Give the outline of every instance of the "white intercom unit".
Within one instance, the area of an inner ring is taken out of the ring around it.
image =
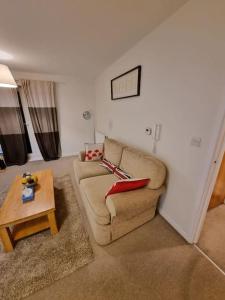
[[[153,141],[153,150],[152,148],[153,153],[156,153],[157,142],[160,140],[161,135],[161,131],[162,125],[158,123],[155,123],[153,130],[151,127],[146,127],[145,129],[145,133],[150,136],[152,137]]]
[[[161,131],[162,125],[157,123],[154,125],[153,138],[153,150],[152,148],[153,153],[155,153],[156,155],[157,149],[157,144],[160,139],[161,133]]]
[[[161,132],[161,126],[162,128],[161,124],[157,124],[157,122],[154,127],[154,133],[153,138],[155,142],[156,140],[156,142],[160,140]]]

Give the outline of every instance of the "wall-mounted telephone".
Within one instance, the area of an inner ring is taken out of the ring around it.
[[[155,124],[154,131],[154,136],[153,137],[154,141],[159,141],[160,140],[161,130],[161,124]]]
[[[161,129],[162,125],[161,124],[157,124],[157,122],[154,127],[153,140],[154,140],[153,145],[153,153],[156,153],[157,151],[157,143],[160,139],[161,133]]]

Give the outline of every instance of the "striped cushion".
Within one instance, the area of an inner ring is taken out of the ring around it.
[[[99,165],[104,167],[112,173],[114,173],[114,171],[117,167],[112,163],[109,161],[105,159],[103,159]]]
[[[116,168],[114,171],[114,175],[115,175],[120,179],[129,179],[132,177],[130,175],[123,171],[119,168]]]
[[[103,166],[104,167],[119,178],[120,179],[128,179],[133,178],[130,175],[123,171],[115,165],[109,161],[105,159],[103,159],[99,165]]]

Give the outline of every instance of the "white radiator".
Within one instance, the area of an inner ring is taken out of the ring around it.
[[[97,131],[95,131],[95,143],[103,143],[105,139],[106,135],[101,132]]]

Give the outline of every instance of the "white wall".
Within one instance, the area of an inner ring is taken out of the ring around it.
[[[111,66],[96,80],[96,128],[107,135],[147,151],[152,152],[152,139],[144,133],[145,126],[151,126],[156,122],[162,124],[162,133],[161,140],[157,146],[157,154],[166,164],[169,172],[167,193],[160,205],[160,213],[189,241],[193,241],[193,227],[196,221],[196,213],[199,208],[202,191],[218,129],[224,109],[225,49],[225,20],[224,16],[225,8],[225,0],[192,0],[185,5],[174,15],[141,41]],[[117,101],[110,101],[110,80],[115,77],[139,64],[142,65],[141,96]],[[200,148],[190,146],[191,137],[202,137],[202,144]]]
[[[95,103],[94,94],[94,85],[88,82],[84,82],[77,78],[64,76],[18,72],[13,72],[14,77],[17,79],[52,80],[56,83],[56,100],[58,112],[60,134],[61,136],[62,156],[65,156],[77,154],[83,147],[84,142],[92,142],[94,137],[93,121],[94,121],[93,117],[87,121],[82,118],[82,113],[86,110],[90,110],[94,115],[94,107]],[[39,158],[40,156],[38,148],[33,140],[34,158]]]

